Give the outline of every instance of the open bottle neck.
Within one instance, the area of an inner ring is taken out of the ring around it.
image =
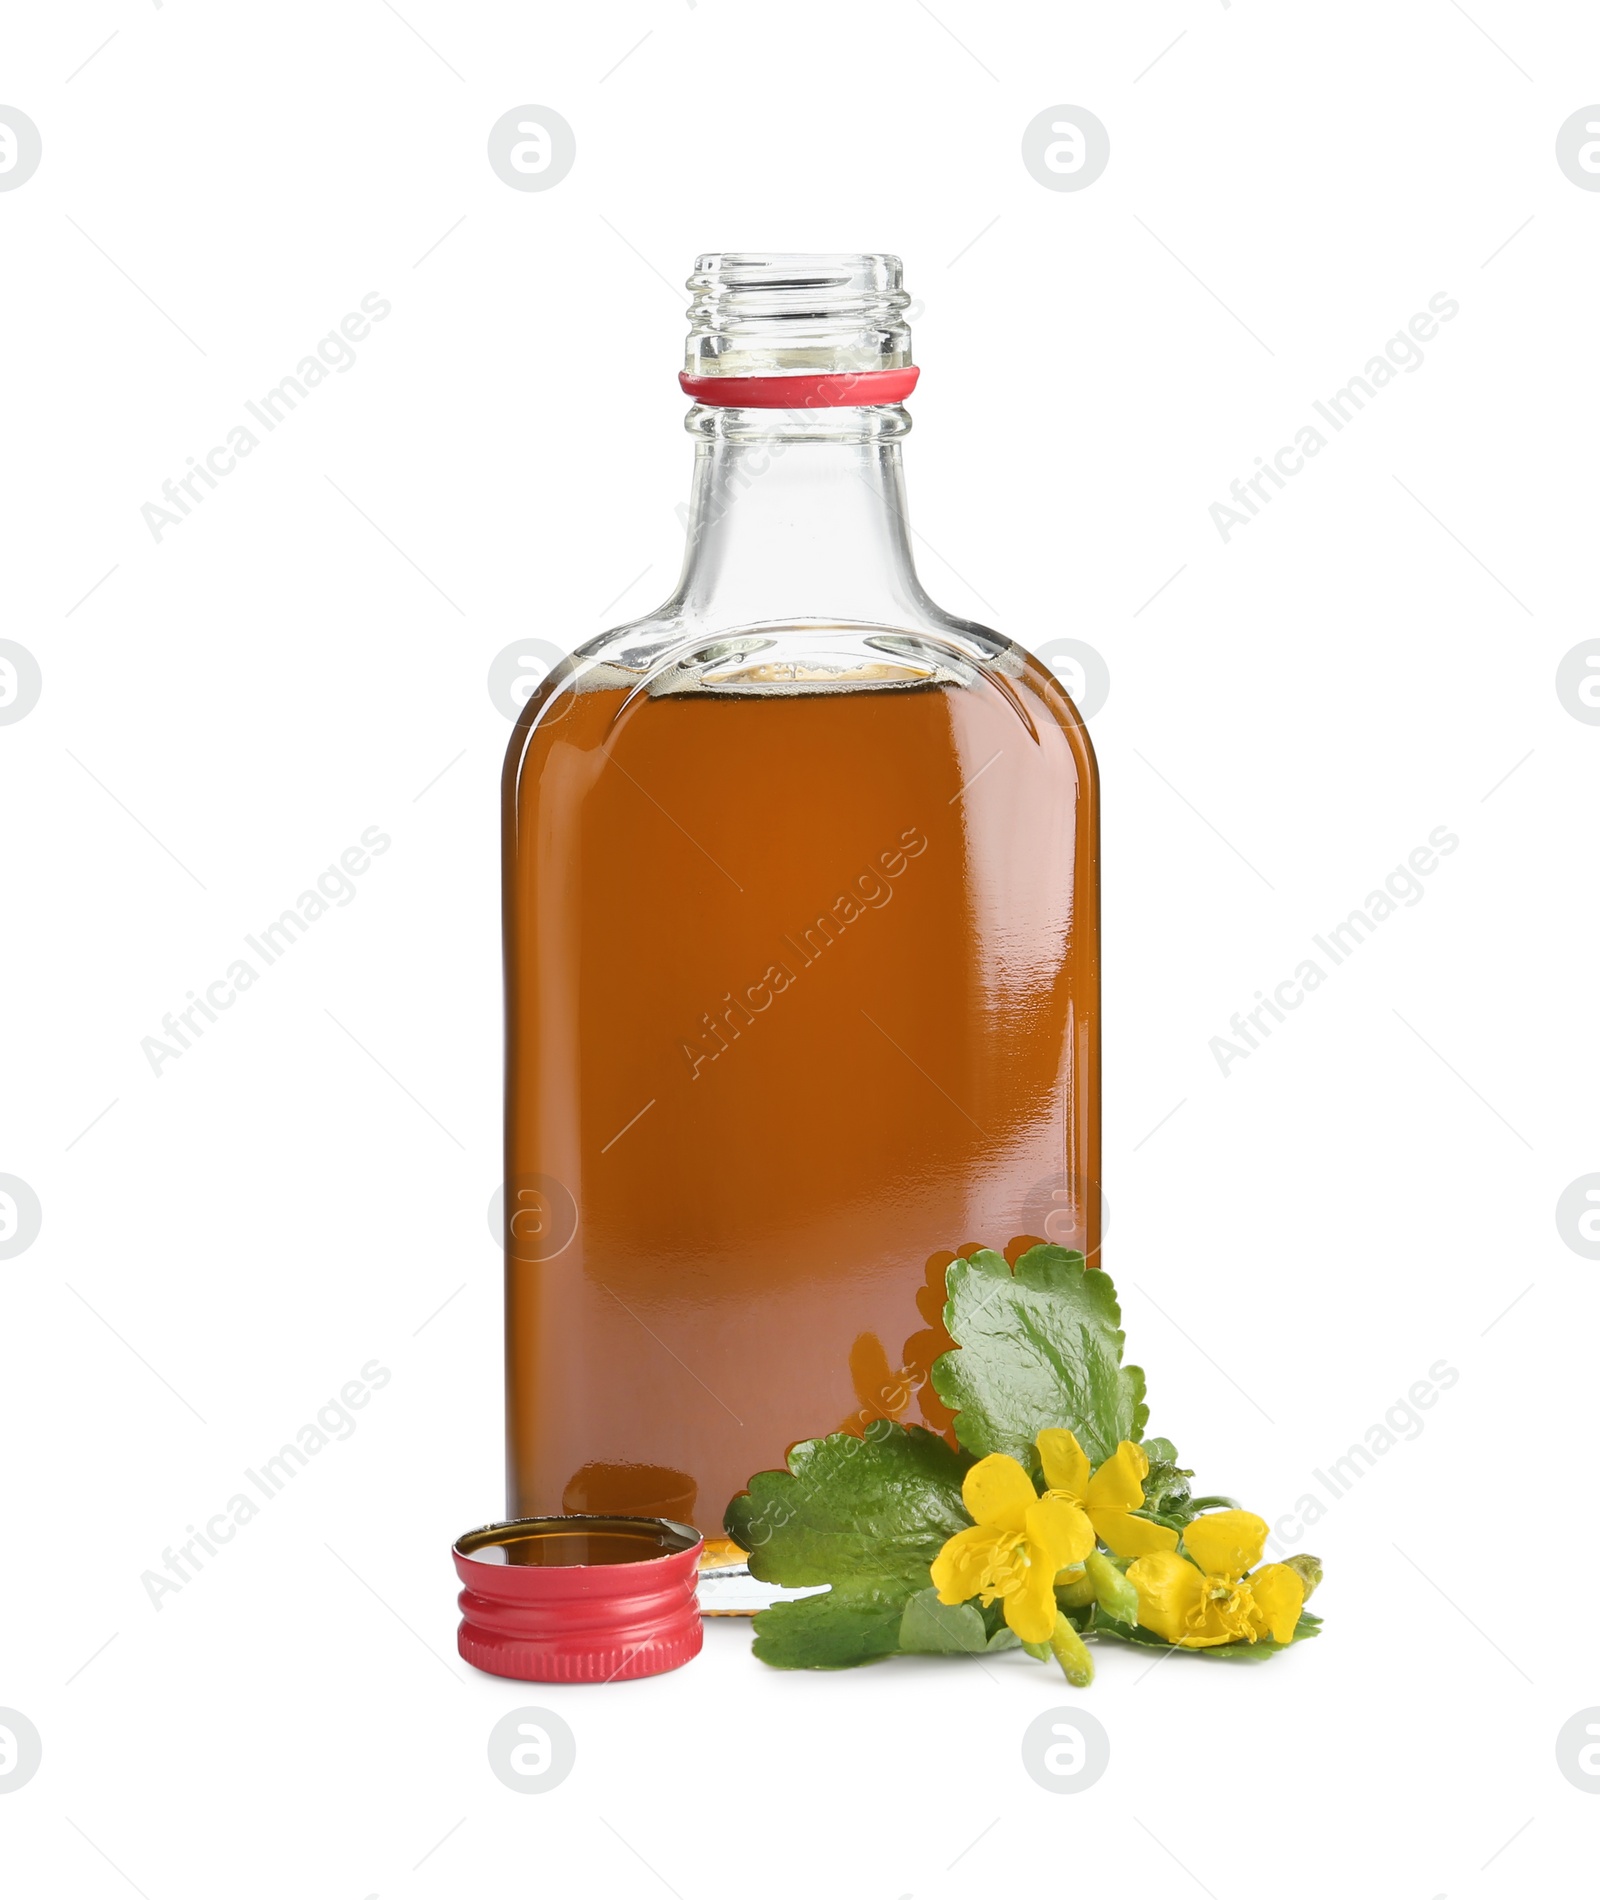
[[[719,629],[784,620],[892,624],[922,619],[932,608],[915,573],[905,505],[900,440],[910,427],[903,408],[888,406],[807,411],[696,407],[686,425],[698,439],[683,570],[670,608],[686,619]]]

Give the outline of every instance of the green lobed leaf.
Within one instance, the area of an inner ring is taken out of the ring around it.
[[[1001,1255],[986,1249],[949,1266],[944,1324],[958,1348],[934,1361],[930,1379],[939,1398],[956,1414],[955,1429],[961,1444],[976,1455],[1005,1452],[1037,1471],[1036,1434],[1047,1427],[1071,1428],[1095,1465],[1112,1455],[1120,1439],[1138,1439],[1148,1416],[1143,1370],[1121,1364],[1124,1341],[1113,1283],[1103,1269],[1087,1269],[1082,1253],[1042,1243],[1021,1256],[1012,1270]]]
[[[899,1647],[902,1652],[924,1654],[979,1654],[984,1652],[990,1641],[982,1616],[974,1604],[963,1603],[952,1606],[941,1603],[936,1590],[930,1586],[910,1597],[905,1604],[899,1632]]]
[[[830,1584],[864,1588],[900,1585],[899,1602],[928,1586],[930,1566],[946,1539],[971,1524],[961,1500],[961,1480],[973,1461],[933,1432],[880,1419],[868,1424],[862,1437],[842,1433],[798,1444],[788,1454],[787,1470],[758,1472],[728,1507],[725,1522],[728,1535],[749,1553],[750,1574],[759,1580],[791,1586]]]
[[[786,1470],[757,1473],[726,1513],[727,1534],[747,1550],[753,1577],[789,1586],[830,1585],[826,1594],[774,1606],[756,1617],[754,1655],[777,1667],[838,1668],[869,1661],[900,1650],[909,1604],[920,1597],[933,1598],[928,1569],[947,1538],[971,1524],[961,1500],[961,1480],[973,1460],[930,1431],[878,1419],[860,1437],[843,1433],[797,1445],[789,1453]],[[982,1616],[969,1606],[932,1615],[925,1608],[911,1614],[908,1632],[914,1649],[982,1650],[989,1635]]]
[[[773,1605],[755,1616],[753,1654],[768,1665],[783,1668],[845,1668],[877,1660],[899,1651],[906,1596],[904,1585],[836,1584],[824,1594]]]

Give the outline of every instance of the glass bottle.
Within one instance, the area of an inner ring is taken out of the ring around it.
[[[581,645],[531,696],[514,729],[502,784],[506,1003],[508,1513],[623,1512],[689,1520],[715,1540],[728,1499],[797,1441],[884,1416],[947,1425],[925,1375],[942,1337],[942,1269],[957,1248],[1031,1235],[1099,1249],[1097,775],[1084,725],[1054,676],[1009,639],[937,608],[915,574],[902,486],[903,395],[914,380],[899,259],[884,254],[710,254],[696,262],[686,374],[695,461],[685,563],[675,593],[655,612]]]

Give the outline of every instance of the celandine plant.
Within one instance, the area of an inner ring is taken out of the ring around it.
[[[1015,1262],[987,1249],[953,1261],[946,1275],[945,1327],[957,1346],[933,1362],[930,1383],[955,1420],[950,1436],[886,1420],[795,1446],[783,1471],[758,1472],[727,1510],[726,1531],[748,1554],[753,1577],[786,1587],[827,1586],[825,1592],[771,1607],[755,1619],[755,1655],[778,1667],[844,1667],[898,1653],[978,1654],[1019,1645],[1042,1661],[1053,1656],[1074,1686],[1093,1680],[1088,1640],[1111,1640],[1228,1658],[1269,1656],[1319,1631],[1303,1604],[1322,1577],[1318,1559],[1302,1555],[1262,1566],[1267,1523],[1223,1496],[1194,1497],[1171,1440],[1145,1437],[1144,1372],[1123,1362],[1124,1337],[1112,1279],[1073,1250],[1038,1244]]]

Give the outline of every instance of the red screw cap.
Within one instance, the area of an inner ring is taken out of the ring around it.
[[[451,1553],[461,1583],[458,1649],[464,1659],[486,1672],[527,1681],[601,1682],[649,1676],[679,1667],[701,1651],[703,1635],[695,1588],[703,1537],[692,1527],[665,1519],[612,1516],[571,1515],[518,1520],[484,1526],[459,1537]]]

